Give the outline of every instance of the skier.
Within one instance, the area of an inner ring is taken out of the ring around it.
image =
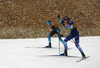
[[[60,23],[64,26],[70,29],[71,31],[71,33],[63,40],[66,42],[67,42],[72,39],[74,38],[76,40],[74,42],[76,46],[80,52],[83,58],[85,58],[86,57],[82,49],[79,44],[79,33],[77,29],[74,24],[74,23],[71,19],[67,17],[63,17],[63,20],[60,19],[60,15],[58,13],[58,16],[57,16],[59,20]],[[60,55],[65,55],[65,53],[64,53]],[[66,52],[67,52],[67,51],[66,50]],[[68,54],[67,53],[67,55],[68,55]]]
[[[66,53],[67,49],[67,45],[65,41],[64,40],[63,41],[61,37],[63,36],[60,31],[60,29],[51,21],[53,20],[49,20],[48,22],[47,20],[47,23],[52,30],[49,34],[48,37],[49,45],[44,48],[52,48],[51,41],[51,37],[55,34],[57,34],[59,39],[62,43],[64,46],[64,50],[66,54],[65,54],[67,57],[67,51]]]

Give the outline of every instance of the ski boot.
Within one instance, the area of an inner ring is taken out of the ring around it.
[[[86,58],[86,55],[84,53],[80,53],[82,54],[82,58]]]
[[[52,48],[51,43],[49,43],[49,45],[44,48]]]
[[[60,54],[60,55],[64,56],[68,56],[67,50],[65,50],[64,53]]]

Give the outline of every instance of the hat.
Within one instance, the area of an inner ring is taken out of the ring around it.
[[[47,24],[51,24],[52,20],[48,20],[50,21],[47,21]]]
[[[69,20],[69,18],[67,17],[63,17],[63,20]]]

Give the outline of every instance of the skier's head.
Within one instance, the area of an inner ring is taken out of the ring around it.
[[[71,20],[67,17],[63,17],[63,19],[64,23],[68,23],[69,20]]]
[[[51,24],[52,20],[48,20],[50,21],[47,21],[47,24]]]
[[[68,20],[68,17],[63,17],[63,20]]]

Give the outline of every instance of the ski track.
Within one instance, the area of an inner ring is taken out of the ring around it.
[[[87,56],[91,56],[85,60],[83,60],[80,62],[75,62],[81,59],[81,55],[77,48],[75,47],[74,43],[70,42],[70,41],[67,43],[69,48],[72,48],[68,50],[68,54],[71,56],[80,56],[77,58],[71,57],[49,56],[50,55],[58,55],[59,53],[59,47],[58,38],[52,38],[52,47],[56,47],[51,49],[49,48],[40,48],[38,47],[43,47],[47,45],[48,45],[48,39],[46,38],[29,39],[0,39],[0,68],[99,68],[100,66],[100,58],[99,60],[100,56],[100,36],[87,37],[89,36],[85,37],[80,37],[80,45]],[[60,42],[61,49],[60,53],[62,53],[64,48],[63,47],[63,46]]]

